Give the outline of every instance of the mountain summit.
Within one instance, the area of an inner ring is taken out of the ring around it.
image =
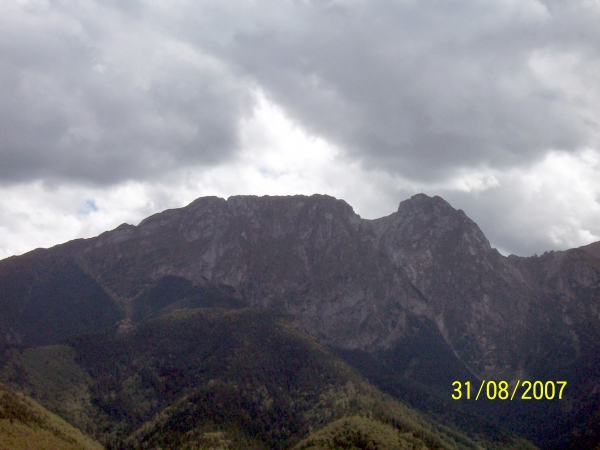
[[[346,202],[324,195],[277,197],[236,196],[231,198],[203,197],[183,208],[168,210],[143,220],[138,226],[122,225],[95,238],[79,240],[0,261],[0,343],[5,346],[51,344],[72,336],[95,332],[128,322],[123,331],[139,322],[183,308],[206,307],[238,308],[248,306],[282,309],[291,314],[299,328],[331,348],[377,356],[396,354],[396,363],[408,365],[403,375],[436,370],[427,353],[441,355],[438,363],[449,369],[429,381],[434,388],[457,378],[521,380],[571,377],[578,385],[569,410],[551,410],[562,420],[591,409],[600,411],[598,396],[600,377],[597,368],[589,372],[600,351],[600,258],[595,245],[531,258],[504,257],[492,247],[476,224],[441,198],[419,194],[401,202],[396,213],[374,220],[361,219]],[[424,353],[419,357],[411,357],[406,343],[417,342]]]
[[[186,207],[155,214],[136,226],[124,224],[93,239],[78,240],[46,250],[38,250],[0,262],[1,305],[4,311],[1,336],[9,343],[48,343],[68,335],[101,328],[127,317],[135,321],[168,304],[147,305],[150,292],[171,287],[211,290],[228,304],[283,308],[294,315],[305,330],[330,346],[371,351],[392,346],[403,337],[409,316],[430,319],[448,343],[472,371],[483,377],[509,372],[511,376],[528,373],[528,365],[544,345],[535,331],[544,323],[570,337],[562,345],[580,347],[589,333],[579,336],[577,325],[600,320],[594,298],[599,281],[594,255],[579,249],[548,254],[541,258],[504,257],[491,246],[477,225],[460,210],[453,209],[443,198],[419,194],[400,203],[397,213],[375,220],[361,219],[346,202],[325,195],[277,197],[234,196],[226,200],[214,197],[201,197]],[[566,276],[569,270],[568,289],[552,280]],[[583,263],[579,268],[565,263],[574,259]],[[57,308],[56,312],[48,314],[48,308]]]

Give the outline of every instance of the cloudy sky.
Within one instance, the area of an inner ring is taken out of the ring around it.
[[[376,218],[395,212],[399,202],[419,192],[441,196],[472,218],[500,251],[524,256],[583,245],[600,238],[600,0],[203,0],[0,0],[0,258],[82,237],[91,237],[125,222],[135,224],[152,213],[185,205],[200,196],[326,194],[345,199],[364,218]]]

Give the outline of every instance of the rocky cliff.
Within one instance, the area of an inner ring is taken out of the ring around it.
[[[279,197],[235,196],[226,200],[214,197],[200,198],[184,208],[169,210],[149,217],[136,226],[124,224],[99,236],[0,261],[0,297],[2,338],[6,344],[52,343],[68,335],[99,330],[125,318],[135,321],[178,308],[205,305],[235,307],[247,305],[287,309],[305,331],[331,347],[375,353],[393,349],[414,334],[414,323],[439,335],[446,354],[474,378],[519,379],[569,375],[578,382],[579,397],[597,403],[600,375],[594,365],[600,352],[600,244],[527,258],[505,257],[493,249],[477,225],[460,210],[455,210],[444,199],[420,194],[400,203],[396,213],[376,220],[361,219],[346,202],[324,195]]]
[[[456,210],[442,199],[419,194],[401,203],[396,213],[376,220],[361,219],[346,202],[322,195],[281,197],[235,196],[226,200],[214,197],[200,198],[184,208],[166,211],[143,220],[138,227],[124,224],[95,238],[77,241],[0,262],[5,312],[16,320],[34,321],[36,312],[49,297],[81,297],[88,300],[73,299],[73,306],[91,308],[92,316],[86,322],[91,329],[131,314],[137,301],[167,275],[187,280],[194,286],[213,286],[225,295],[254,306],[281,307],[294,314],[305,330],[331,346],[372,350],[387,348],[403,338],[408,316],[426,317],[435,323],[440,333],[468,368],[481,377],[496,375],[525,376],[528,364],[545,344],[540,339],[547,329],[561,336],[559,351],[572,356],[600,342],[600,259],[597,245],[530,258],[504,257],[493,249],[477,225],[460,210]],[[26,334],[5,321],[5,339],[29,341]],[[81,332],[72,316],[68,329]],[[65,286],[77,284],[78,292],[65,292]],[[20,281],[10,274],[17,271]]]

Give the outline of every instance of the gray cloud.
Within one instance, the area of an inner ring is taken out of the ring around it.
[[[575,170],[592,165],[577,159],[584,148],[599,149],[600,61],[600,2],[593,0],[572,1],[536,0],[420,0],[300,0],[281,2],[225,0],[188,1],[96,0],[73,1],[31,0],[0,5],[0,189],[38,180],[67,185],[86,184],[108,189],[130,180],[157,185],[179,177],[187,169],[199,176],[212,166],[222,178],[241,161],[255,161],[242,146],[243,121],[252,115],[259,90],[309,134],[322,137],[339,148],[338,168],[352,172],[381,177],[359,190],[381,195],[373,202],[357,194],[362,204],[378,212],[394,198],[401,200],[423,187],[427,194],[443,196],[475,219],[494,243],[507,251],[523,254],[575,245],[590,236],[600,236],[595,216],[584,211],[600,209],[598,185],[575,188],[576,176],[567,185],[544,179],[544,191],[531,195],[532,183],[519,180],[519,173],[560,172],[560,162],[537,167],[552,150],[571,155]],[[477,186],[477,173],[481,173],[484,187],[455,188],[465,172]],[[336,192],[353,192],[358,188],[338,173],[341,186]],[[581,179],[593,180],[600,171],[597,165]],[[224,183],[230,190],[239,179]],[[299,172],[296,178],[312,179]],[[590,190],[593,194],[578,202]]]
[[[497,168],[507,168],[529,163],[543,155],[551,148],[573,151],[590,144],[596,130],[578,116],[578,99],[570,99],[559,89],[544,86],[531,68],[531,58],[539,51],[576,51],[597,59],[597,50],[589,42],[598,42],[597,12],[589,8],[546,6],[534,1],[517,2],[503,1],[490,2],[380,1],[366,2],[297,2],[276,20],[260,22],[252,31],[241,30],[221,49],[220,55],[232,61],[243,74],[251,76],[280,104],[309,130],[333,140],[370,167],[382,168],[413,179],[431,181],[446,176],[456,168],[481,165]]]
[[[560,88],[544,85],[530,65],[537,52],[575,52],[597,60],[599,38],[597,10],[574,2],[503,1],[485,2],[466,0],[452,2],[375,0],[371,1],[296,1],[276,5],[262,1],[247,3],[231,1],[172,4],[128,2],[49,3],[5,13],[0,33],[2,78],[1,159],[0,177],[4,182],[52,176],[111,183],[126,179],[140,179],[185,165],[218,163],[236,151],[239,119],[249,114],[252,106],[251,83],[261,88],[307,130],[335,142],[369,168],[378,168],[419,181],[432,181],[451,176],[457,168],[477,166],[504,168],[530,163],[552,149],[574,151],[592,143],[598,128],[577,114],[587,100],[570,98]]]
[[[186,43],[158,32],[128,15],[90,2],[70,5],[71,11],[52,6],[40,10],[16,9],[0,18],[0,181],[7,183],[41,178],[113,183],[129,179],[144,179],[185,165],[218,163],[231,155],[238,146],[238,121],[252,111],[253,100],[249,91],[230,75],[218,61]]]

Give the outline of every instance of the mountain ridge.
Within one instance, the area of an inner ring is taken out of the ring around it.
[[[29,259],[42,252],[57,254],[67,267],[73,264],[86,275],[94,279],[127,315],[131,314],[130,303],[152,282],[164,276],[179,276],[197,285],[214,284],[233,288],[236,297],[259,306],[282,306],[299,317],[308,332],[335,346],[369,349],[389,346],[402,335],[406,313],[426,316],[435,322],[443,336],[451,342],[470,334],[485,335],[494,327],[506,329],[507,321],[498,309],[518,311],[510,319],[522,328],[527,326],[527,306],[540,303],[539,281],[536,275],[540,270],[549,276],[561,267],[561,262],[567,253],[553,252],[541,266],[532,258],[504,257],[492,248],[480,229],[462,211],[453,209],[443,198],[418,194],[399,204],[397,213],[374,220],[361,219],[346,202],[325,195],[276,197],[234,196],[226,200],[215,197],[202,197],[183,208],[169,210],[147,217],[137,227],[123,224],[94,238],[73,241],[47,250],[36,250],[27,254]],[[351,337],[336,329],[335,317],[355,307],[355,314],[344,319],[364,328],[374,319],[374,326],[387,328],[387,336],[363,333],[361,338]],[[597,283],[598,277],[594,269],[596,255],[587,251],[591,258],[584,266],[587,286]],[[462,314],[459,321],[468,325],[448,328],[447,322]],[[285,306],[270,303],[283,296],[291,297]],[[331,266],[351,260],[343,270]],[[373,310],[385,309],[388,320]],[[331,278],[338,281],[331,290],[322,285],[333,284]],[[373,277],[374,283],[363,282],[364,277]],[[481,359],[492,349],[482,349]],[[485,330],[476,323],[486,323]]]
[[[600,260],[597,243],[581,248],[530,257],[504,256],[494,249],[474,221],[439,197],[418,194],[401,202],[396,212],[375,220],[361,219],[345,201],[322,195],[277,197],[236,196],[231,198],[201,197],[185,207],[154,214],[136,226],[125,224],[89,239],[75,241],[0,261],[0,307],[6,313],[0,320],[0,340],[5,345],[53,344],[64,337],[65,323],[53,316],[45,317],[36,292],[55,292],[61,286],[61,298],[70,299],[69,331],[74,335],[103,329],[126,318],[136,321],[182,307],[222,304],[283,309],[292,314],[301,329],[332,348],[378,355],[391,354],[401,347],[394,364],[416,364],[415,373],[425,373],[426,362],[413,355],[404,344],[412,332],[426,348],[436,348],[447,366],[481,379],[522,380],[567,373],[580,384],[574,391],[584,410],[600,410],[598,394],[600,376],[583,377],[600,348]],[[554,404],[550,410],[567,422],[574,414]],[[439,390],[448,380],[443,373],[429,382]],[[86,295],[66,287],[70,282],[87,287]],[[440,333],[441,341],[429,337],[431,333]]]

